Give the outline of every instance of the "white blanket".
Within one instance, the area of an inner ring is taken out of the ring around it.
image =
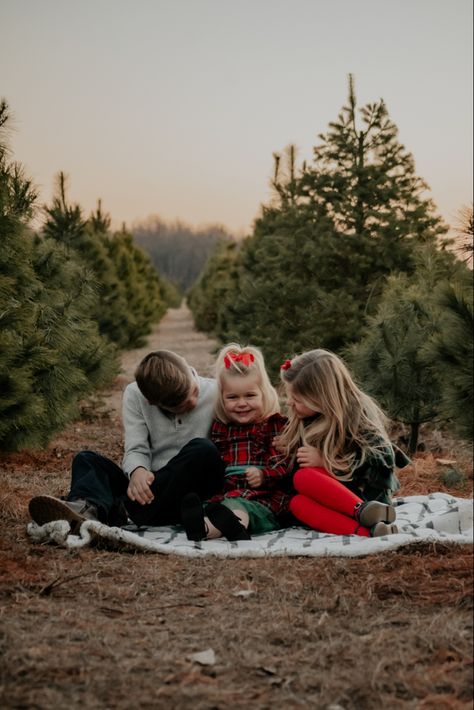
[[[83,521],[78,535],[71,535],[69,524],[65,521],[50,522],[42,526],[31,523],[27,525],[27,532],[35,542],[44,543],[52,542],[68,548],[80,548],[98,541],[115,549],[131,549],[194,557],[210,555],[221,557],[306,556],[357,556],[379,553],[417,542],[450,542],[464,544],[473,543],[473,501],[441,493],[435,493],[425,496],[396,497],[395,502],[399,534],[384,537],[368,538],[355,535],[343,536],[320,533],[303,527],[293,527],[255,536],[249,541],[230,542],[225,539],[196,542],[188,541],[182,527],[155,527],[139,528],[131,524],[122,528],[110,527],[95,521]]]

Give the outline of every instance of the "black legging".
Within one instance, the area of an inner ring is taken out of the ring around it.
[[[83,498],[97,506],[100,519],[110,524],[114,524],[118,508],[124,505],[129,517],[138,525],[164,525],[180,523],[180,507],[182,499],[187,493],[197,493],[203,501],[222,490],[224,479],[224,466],[216,447],[210,440],[203,438],[195,438],[189,442],[162,468],[154,473],[155,481],[150,485],[155,498],[150,504],[143,505],[129,499],[126,493],[130,481],[120,467],[109,459],[91,451],[80,452],[73,460],[71,489],[67,499]]]

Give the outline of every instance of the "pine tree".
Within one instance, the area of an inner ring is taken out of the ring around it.
[[[366,336],[353,347],[351,355],[352,366],[364,389],[379,401],[393,420],[407,424],[410,428],[409,452],[414,453],[417,447],[420,424],[431,421],[436,417],[440,399],[439,383],[434,380],[433,375],[419,356],[422,347],[434,330],[434,315],[424,307],[422,293],[418,286],[410,286],[406,275],[390,277],[376,316],[370,319]]]
[[[38,336],[37,342],[47,359],[36,373],[35,391],[44,399],[47,436],[40,439],[38,443],[46,443],[51,433],[61,429],[78,414],[79,400],[92,391],[109,383],[118,370],[117,352],[115,346],[101,336],[96,322],[90,318],[90,308],[95,302],[95,288],[90,272],[68,254],[65,248],[50,239],[36,237],[33,265],[37,276],[43,284],[41,301],[38,305],[36,329]]]
[[[469,205],[464,205],[458,210],[455,228],[456,240],[456,251],[463,260],[472,267],[473,263],[474,243],[474,214],[473,203]]]
[[[67,185],[67,176],[61,170],[56,179],[56,190],[50,207],[46,206],[44,208],[47,215],[47,220],[43,228],[43,232],[46,237],[50,237],[63,244],[68,250],[72,249],[78,251],[84,239],[84,233],[87,225],[87,221],[83,216],[82,211],[79,205],[73,205],[69,204],[66,197]]]
[[[179,308],[183,299],[183,295],[178,285],[161,273],[159,274],[161,295],[164,302],[167,308]]]
[[[144,341],[144,336],[150,332],[151,325],[160,321],[166,310],[166,305],[162,293],[160,279],[149,258],[143,251],[134,244],[132,235],[123,228],[107,240],[106,244],[111,258],[115,266],[128,306],[129,311],[133,319],[130,323],[128,332],[129,344],[135,347],[142,345]]]
[[[433,294],[440,283],[447,285],[461,266],[449,252],[441,252],[430,246],[417,250],[415,271],[411,276],[401,275],[389,277],[375,316],[370,318],[362,339],[349,349],[349,358],[355,373],[365,389],[381,402],[391,418],[410,426],[409,453],[416,452],[420,427],[423,423],[441,419],[442,385],[441,373],[437,368],[427,365],[426,344],[436,337],[442,315]]]
[[[0,236],[2,247],[0,251],[0,448],[8,450],[46,444],[53,433],[69,421],[77,411],[79,400],[96,387],[105,384],[117,370],[114,350],[100,337],[95,324],[89,319],[90,291],[89,286],[78,265],[51,241],[37,239],[29,227],[29,220],[33,216],[36,194],[30,180],[25,177],[20,165],[8,161],[8,152],[3,135],[8,116],[8,107],[4,101],[0,106]]]
[[[125,290],[117,272],[117,266],[110,255],[107,230],[110,224],[110,218],[102,213],[100,202],[96,213],[92,215],[90,220],[85,219],[80,206],[69,204],[66,194],[66,178],[63,172],[58,175],[55,195],[50,206],[45,207],[47,218],[43,228],[44,236],[49,237],[64,245],[73,258],[80,261],[94,276],[96,295],[95,305],[91,308],[91,315],[97,321],[101,334],[107,337],[120,348],[133,345],[133,334],[135,327],[135,317],[130,309]]]
[[[397,142],[397,129],[389,118],[383,100],[360,109],[362,127],[358,127],[358,111],[351,77],[348,103],[315,148],[313,163],[297,169],[295,151],[291,146],[284,156],[275,155],[274,198],[271,204],[263,207],[261,218],[256,220],[253,235],[243,242],[237,265],[239,276],[235,293],[229,294],[220,309],[228,311],[227,327],[217,334],[223,339],[252,340],[263,348],[268,362],[274,371],[283,353],[290,353],[313,347],[323,347],[339,351],[359,338],[367,317],[374,313],[387,277],[390,273],[412,272],[414,268],[413,254],[417,245],[426,243],[437,244],[446,231],[430,200],[422,198],[426,185],[415,173],[413,157]]]
[[[371,237],[374,262],[385,266],[386,273],[397,270],[406,272],[414,242],[433,243],[447,233],[447,228],[436,214],[433,202],[423,196],[428,188],[425,182],[416,175],[413,156],[398,142],[398,129],[390,119],[383,100],[368,104],[358,110],[352,74],[350,75],[348,102],[342,109],[336,122],[330,122],[328,133],[318,135],[321,143],[315,147],[313,164],[304,170],[298,186],[298,194],[311,205],[315,218],[328,215],[339,231],[358,240]]]
[[[436,329],[423,349],[423,354],[427,365],[435,372],[440,383],[441,391],[440,413],[453,425],[455,430],[461,437],[473,440],[473,364],[474,360],[473,343],[473,304],[472,271],[460,268],[449,281],[444,280],[437,285],[433,292],[433,299],[438,308],[438,320]]]
[[[187,302],[194,316],[196,327],[200,330],[212,333],[220,332],[227,329],[225,321],[227,312],[226,297],[228,293],[234,294],[237,280],[236,264],[238,249],[236,242],[226,242],[219,243],[215,251],[209,258],[200,277],[187,295]]]
[[[44,403],[38,398],[30,396],[34,383],[35,364],[28,356],[28,339],[34,336],[36,324],[37,304],[43,286],[36,277],[32,264],[33,256],[33,238],[27,224],[33,214],[36,192],[30,180],[26,178],[20,165],[9,160],[6,131],[8,126],[9,110],[6,101],[2,100],[0,105],[0,337],[0,446],[7,448],[10,444],[15,445],[15,434],[17,430],[27,430],[34,427],[36,421],[44,415]]]

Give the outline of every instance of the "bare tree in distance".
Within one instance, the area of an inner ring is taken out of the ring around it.
[[[235,236],[229,233],[224,226],[216,224],[200,227],[193,227],[178,220],[173,223],[168,223],[161,219],[158,215],[154,215],[139,223],[133,224],[132,231],[135,242],[146,250],[158,271],[180,287],[181,291],[187,291],[194,283],[200,274],[207,260],[220,242],[226,242],[235,241]]]

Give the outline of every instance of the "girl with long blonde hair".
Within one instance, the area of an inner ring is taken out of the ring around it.
[[[386,431],[385,416],[375,401],[357,386],[342,359],[330,351],[316,348],[287,361],[281,366],[281,376],[286,392],[289,420],[279,439],[279,445],[297,470],[292,480],[297,493],[290,502],[290,510],[297,519],[319,531],[336,534],[356,534],[364,536],[379,536],[398,532],[395,522],[396,514],[391,501],[392,493],[400,488],[394,466],[403,466],[410,462],[398,449],[396,454]]]

